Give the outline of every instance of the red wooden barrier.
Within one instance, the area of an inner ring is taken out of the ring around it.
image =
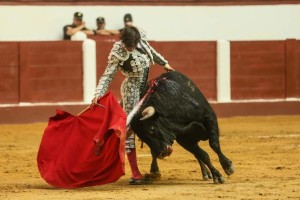
[[[20,102],[59,102],[82,101],[83,96],[82,75],[82,42],[60,41],[55,41],[51,42],[20,42]]]
[[[16,42],[1,42],[0,45],[0,99],[0,103],[18,103],[19,101],[19,44]]]
[[[0,104],[27,102],[60,102],[82,101],[82,42],[66,41],[55,41],[51,42],[0,42]],[[231,88],[233,100],[257,99],[300,98],[300,41],[290,39],[286,41],[255,41],[231,42]],[[166,58],[175,69],[184,73],[192,79],[204,93],[209,100],[216,100],[216,42],[158,42],[150,41],[151,45]],[[291,101],[255,103],[217,103],[212,105],[219,117],[252,115],[299,114],[299,101]],[[37,106],[27,107],[11,106],[0,108],[0,123],[17,123],[46,121],[57,106]],[[117,38],[102,38],[102,40],[96,40],[97,48],[97,79],[101,76],[106,66],[108,54]],[[120,98],[119,89],[124,76],[119,72],[111,85],[110,89]],[[161,66],[151,66],[149,79],[153,78],[164,72]],[[81,105],[65,108],[79,112],[84,106]]]
[[[0,97],[0,103],[37,102],[82,101],[82,42],[58,41],[50,42],[1,42],[0,45],[0,91],[2,95]],[[283,99],[287,98],[300,97],[300,41],[292,39],[285,41],[238,41],[231,42],[231,88],[233,100],[246,99]],[[162,42],[150,41],[150,44],[168,60],[171,66],[184,73],[193,80],[209,100],[216,100],[216,42]],[[103,37],[100,39],[96,37],[97,51],[97,79],[101,76],[107,64],[107,58],[114,43],[119,38],[115,37]],[[110,90],[120,99],[120,86],[124,78],[122,74],[118,72],[115,79],[110,86]],[[151,67],[149,79],[153,78],[164,72],[162,67],[156,65]]]
[[[300,97],[300,41],[298,41],[294,39],[290,39],[286,41],[286,95],[288,98],[299,97]]]
[[[193,80],[195,83],[209,100],[216,100],[216,42],[203,42],[196,41],[198,42],[151,42],[152,46],[159,52],[168,60],[170,65],[177,70],[183,73]]]
[[[231,96],[233,100],[246,99],[281,99],[286,97],[286,83],[285,66],[286,62],[285,49],[285,41],[253,41],[249,42],[240,41],[238,42],[231,42]]]
[[[300,41],[298,40],[297,39],[296,46],[297,46],[296,51],[296,69],[294,71],[295,75],[293,80],[293,84],[295,84],[295,96],[299,98],[300,98]]]

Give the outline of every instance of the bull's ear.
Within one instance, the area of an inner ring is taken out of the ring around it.
[[[155,114],[155,110],[154,107],[150,106],[146,108],[142,111],[142,116],[144,117],[140,118],[140,120],[144,120],[149,118],[153,116]]]

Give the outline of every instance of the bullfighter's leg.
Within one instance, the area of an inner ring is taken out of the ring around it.
[[[209,169],[212,175],[214,183],[224,183],[225,181],[225,180],[217,169],[212,165],[209,155],[202,149],[198,146],[198,142],[187,141],[185,137],[183,135],[179,135],[176,140],[180,145],[188,151],[192,153],[198,161],[201,168],[201,162],[203,162]]]
[[[209,143],[210,147],[214,150],[217,155],[218,155],[220,163],[222,167],[227,175],[230,175],[234,173],[234,168],[231,160],[229,159],[222,153],[219,140],[219,130],[216,118],[210,118],[206,124],[208,124],[207,125],[206,129],[209,130],[209,134],[208,132],[209,138]]]
[[[140,94],[139,92],[140,82],[141,82],[140,78],[126,78],[123,82],[121,87],[121,91],[123,102],[123,106],[122,106],[126,113],[128,115],[136,104],[138,103]],[[146,179],[145,178],[140,172],[138,167],[137,160],[135,142],[135,136],[136,135],[132,134],[127,138],[126,139],[126,152],[129,162],[132,174],[129,183],[133,185],[147,184],[151,183],[150,180]]]

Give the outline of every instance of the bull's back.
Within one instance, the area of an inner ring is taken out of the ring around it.
[[[171,71],[173,72],[168,72],[161,75],[160,77],[164,78],[165,77],[169,80],[176,82],[182,86],[185,92],[189,94],[189,95],[200,103],[200,105],[210,106],[206,98],[200,90],[192,80],[180,72],[176,71]]]
[[[156,85],[154,89],[155,92],[152,95],[147,104],[154,105],[157,110],[169,117],[172,117],[175,122],[187,123],[190,121],[203,121],[205,116],[215,116],[214,112],[205,97],[193,81],[183,74],[177,71],[173,71],[171,72],[167,72],[159,76],[156,80]],[[149,88],[149,84],[147,88]]]

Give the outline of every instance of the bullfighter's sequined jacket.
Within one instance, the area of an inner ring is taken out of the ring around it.
[[[142,81],[146,82],[148,75],[148,71],[151,63],[152,64],[156,63],[162,66],[166,65],[168,62],[158,53],[152,48],[148,42],[145,34],[140,30],[141,39],[137,46],[135,50],[131,51],[127,51],[122,41],[117,41],[114,45],[109,55],[108,60],[108,64],[104,73],[100,79],[96,88],[95,96],[102,97],[106,92],[118,69],[124,74],[126,78],[134,77],[138,77],[142,78]],[[122,87],[127,86],[123,84]]]

